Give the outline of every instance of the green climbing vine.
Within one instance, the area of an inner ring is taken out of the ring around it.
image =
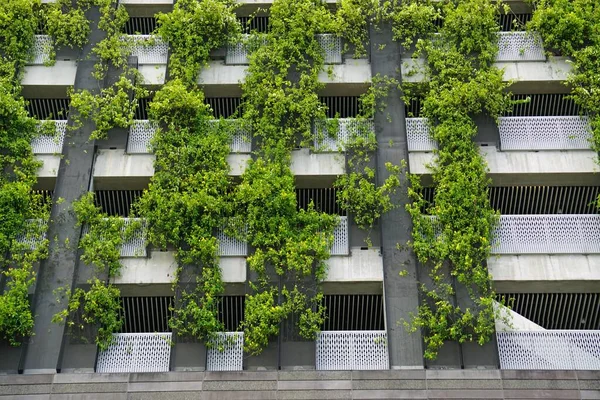
[[[495,297],[486,263],[490,252],[492,231],[499,217],[489,203],[487,166],[473,140],[478,130],[472,117],[483,113],[496,117],[510,106],[510,95],[506,90],[508,83],[503,82],[503,72],[493,66],[497,45],[497,18],[501,5],[487,0],[469,0],[458,2],[450,1],[437,5],[444,24],[438,35],[430,35],[418,39],[416,45],[418,53],[427,56],[426,72],[429,82],[420,89],[424,97],[422,115],[428,118],[431,136],[439,145],[431,171],[436,190],[433,202],[429,205],[422,196],[420,178],[412,175],[409,195],[414,201],[406,206],[413,220],[413,238],[412,247],[418,259],[428,270],[429,281],[422,281],[423,300],[412,320],[404,322],[411,332],[421,328],[426,346],[425,358],[433,359],[446,341],[486,343],[494,332],[495,313],[493,303]],[[424,26],[431,32],[431,19],[436,17],[435,9],[418,14],[430,21],[402,23],[402,18],[393,21],[403,26]],[[459,285],[467,292],[472,304],[457,304],[456,295]],[[397,15],[405,15],[412,6],[408,3],[397,10]],[[433,7],[425,3],[420,7]]]
[[[26,63],[31,59],[34,36],[41,10],[40,2],[32,0],[6,0],[0,11],[0,229],[0,280],[5,283],[0,292],[0,337],[7,340],[11,345],[18,346],[23,340],[32,335],[33,317],[28,297],[29,289],[35,282],[34,264],[46,257],[48,241],[41,239],[46,229],[46,223],[37,224],[37,220],[48,221],[48,209],[44,206],[40,195],[33,194],[32,190],[37,181],[36,172],[41,165],[33,156],[30,143],[36,133],[36,121],[29,117],[25,108],[26,102],[21,96],[20,80]],[[27,242],[18,239],[18,235],[23,235]]]
[[[135,206],[136,212],[148,222],[148,243],[157,248],[174,248],[179,267],[173,284],[176,300],[170,325],[178,334],[203,340],[210,346],[215,344],[216,333],[225,329],[218,317],[219,296],[224,292],[218,255],[218,242],[215,236],[217,230],[225,228],[231,223],[233,214],[232,185],[227,159],[233,132],[227,121],[211,122],[212,112],[204,101],[204,96],[196,81],[201,68],[208,62],[211,50],[221,47],[239,36],[240,30],[231,3],[217,0],[181,0],[176,3],[172,12],[158,15],[158,35],[170,45],[169,73],[170,79],[155,95],[150,105],[149,116],[159,127],[152,142],[152,150],[156,156],[155,173],[148,188]]]
[[[600,4],[592,0],[533,0],[534,10],[533,17],[527,28],[539,32],[543,39],[545,48],[571,58],[573,69],[566,82],[571,88],[572,99],[590,116],[592,131],[592,147],[596,152],[600,152],[600,32],[599,24],[600,12]]]

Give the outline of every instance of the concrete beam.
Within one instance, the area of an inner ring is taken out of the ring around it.
[[[353,247],[349,256],[333,256],[326,261],[327,267],[327,276],[325,279],[326,282],[357,282],[374,281],[383,282],[383,260],[381,255],[379,249],[371,249],[363,250],[359,247]]]

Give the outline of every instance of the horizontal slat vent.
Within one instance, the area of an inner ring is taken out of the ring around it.
[[[156,18],[152,17],[130,17],[126,24],[124,33],[131,35],[141,34],[142,35],[148,35],[153,33],[156,28],[157,24]]]
[[[502,214],[519,215],[548,214],[598,214],[597,200],[600,193],[600,186],[513,186],[511,187],[489,187],[489,196],[492,207]],[[430,186],[423,189],[423,194],[426,201],[433,204],[435,189]]]
[[[346,215],[346,211],[340,207],[336,200],[338,190],[334,188],[312,188],[308,189],[296,189],[296,196],[298,209],[302,209],[307,210],[309,205],[312,201],[316,210],[322,212],[329,214],[344,216]]]
[[[173,305],[173,296],[163,296],[161,297],[121,297],[122,315],[124,322],[122,329],[120,333],[140,333],[171,332],[169,321],[173,313],[170,309]]]
[[[224,324],[226,332],[238,331],[244,316],[245,296],[222,296],[221,300],[218,304],[218,316],[220,321]]]
[[[28,114],[33,118],[39,120],[53,119],[54,120],[67,120],[69,112],[70,99],[66,98],[55,98],[51,99],[45,98],[41,99],[37,98],[35,99],[27,99],[28,103],[27,108]]]
[[[504,303],[520,315],[547,329],[576,330],[600,330],[600,293],[504,293],[497,295]]]
[[[320,101],[327,106],[327,118],[355,118],[360,114],[361,108],[358,96],[324,96],[320,97]]]
[[[260,33],[267,33],[270,31],[269,20],[269,16],[257,16],[253,17],[238,17],[238,21],[242,27],[242,33],[249,34],[253,32]]]
[[[581,108],[575,104],[572,99],[567,98],[568,94],[514,94],[512,97],[513,100],[530,100],[526,103],[514,105],[512,112],[505,113],[504,116],[577,116],[581,114]]]
[[[127,218],[130,214],[132,204],[142,195],[143,191],[141,190],[99,190],[95,192],[95,199],[96,205],[100,207],[104,213],[106,213],[111,216],[119,216]]]
[[[212,109],[214,118],[234,118],[242,113],[240,109],[242,99],[238,97],[210,97],[205,99],[205,103],[209,105]]]
[[[382,295],[325,295],[323,302],[326,309],[326,318],[322,328],[323,331],[354,331],[385,330],[385,326],[383,304],[383,299]]]

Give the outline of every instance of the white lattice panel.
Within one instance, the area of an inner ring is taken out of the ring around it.
[[[348,216],[341,216],[339,224],[334,228],[333,235],[334,239],[330,251],[331,255],[349,255],[349,244],[348,221]]]
[[[226,53],[225,63],[232,65],[246,65],[249,63],[248,56],[248,51],[247,42],[249,38],[250,34],[243,34],[241,40],[234,44],[229,44],[227,48]]]
[[[317,334],[316,345],[316,370],[385,370],[389,369],[389,364],[387,342],[387,335],[386,331],[324,331]]]
[[[32,150],[34,154],[53,154],[62,153],[62,149],[66,130],[67,122],[66,120],[58,120],[54,121],[56,128],[56,133],[54,136],[42,135],[38,136],[32,140],[31,144]],[[40,128],[42,124],[38,124],[38,131]]]
[[[158,128],[156,124],[147,120],[135,120],[130,128],[127,146],[127,153],[150,153],[150,143]]]
[[[147,257],[146,244],[146,233],[145,222],[143,219],[135,218],[124,218],[125,223],[122,229],[122,233],[125,234],[127,227],[131,224],[138,221],[141,222],[141,228],[137,229],[133,232],[133,236],[129,239],[124,241],[121,248],[121,257]]]
[[[498,332],[497,337],[498,347],[501,369],[564,370],[600,370],[600,331],[580,331],[572,330],[568,331],[552,330],[542,331]]]
[[[149,64],[166,64],[168,59],[168,44],[162,41],[162,39],[156,36],[150,35],[126,35],[131,41],[131,56],[136,56],[138,59],[138,65]]]
[[[171,333],[119,333],[114,335],[114,343],[105,351],[99,352],[97,361],[96,372],[101,373],[125,373],[148,372],[168,372],[169,368],[171,348]]]
[[[338,128],[335,137],[330,136],[327,131],[327,121],[315,123],[314,130],[315,137],[314,142],[315,151],[333,151],[344,150],[345,145],[355,138],[362,138],[367,139],[370,135],[374,134],[374,123],[372,119],[338,118]],[[327,120],[331,121],[332,119]]]
[[[429,152],[438,148],[437,142],[430,137],[428,122],[426,118],[405,118],[406,125],[408,148],[409,152],[424,151]]]
[[[232,128],[232,137],[230,147],[231,152],[236,153],[251,153],[251,141],[252,139],[250,130],[247,124],[241,119],[223,119],[221,120],[212,120],[208,121],[213,125],[216,125],[220,123],[228,125]]]
[[[244,343],[243,338],[243,332],[218,332],[215,346],[207,350],[207,365],[206,369],[209,371],[241,371],[243,367],[243,347]],[[221,347],[222,351],[218,348]]]
[[[544,52],[542,40],[539,34],[532,32],[517,31],[513,32],[498,32],[499,37],[498,44],[499,50],[495,61],[545,61],[546,58]]]
[[[491,250],[493,254],[537,254],[600,253],[600,215],[586,214],[557,214],[553,215],[502,215],[495,231]]]
[[[219,243],[219,256],[247,256],[247,242],[229,236],[225,234],[224,230],[218,230],[216,236]],[[245,234],[245,232],[242,233]]]
[[[50,55],[52,48],[52,38],[48,35],[35,35],[34,40],[34,44],[32,50],[33,54],[33,58],[30,62],[31,65],[42,65],[45,63],[50,61]]]
[[[315,36],[324,51],[324,64],[342,64],[342,49],[341,38],[333,34],[319,34]]]
[[[589,117],[569,116],[551,116],[549,117],[499,117],[499,133],[502,150],[555,150],[590,149],[591,129]]]
[[[35,250],[47,236],[47,224],[45,220],[39,219],[30,219],[25,221],[25,228],[23,233],[17,235],[16,240],[18,243],[25,244],[29,250]],[[41,236],[39,234],[41,229]]]

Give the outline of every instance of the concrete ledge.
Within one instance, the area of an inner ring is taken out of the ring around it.
[[[297,176],[315,176],[330,175],[337,176],[345,173],[345,163],[343,154],[339,153],[313,153],[306,149],[292,151],[292,156],[291,169],[293,174]]]
[[[171,284],[175,276],[177,265],[174,251],[150,251],[150,257],[126,258],[121,259],[124,267],[121,272],[121,276],[113,279],[113,283],[120,285],[161,284]],[[220,265],[222,272],[222,278],[225,283],[242,283],[246,281],[246,261],[245,257],[220,257]]]
[[[138,70],[144,79],[143,84],[146,85],[162,85],[165,83],[165,79],[167,67],[166,64],[158,64],[156,65],[139,65]]]
[[[36,65],[30,66],[26,66],[24,70],[24,75],[22,81],[22,86],[73,86],[75,82],[75,77],[77,69],[77,63],[74,61],[56,61],[55,65],[51,66]]]
[[[43,162],[43,164],[38,171],[38,178],[56,178],[58,173],[61,157],[60,155],[37,155],[34,157],[38,160]]]
[[[350,256],[333,256],[325,262],[328,268],[326,282],[340,282],[373,281],[383,282],[383,260],[378,249],[373,249],[363,250],[359,247],[352,247]]]
[[[600,288],[600,255],[571,254],[567,255],[540,255],[502,255],[488,259],[488,268],[493,278],[495,287],[498,291],[511,292],[543,292],[549,290],[557,290],[561,292],[568,292],[572,291],[579,292],[598,292]]]

